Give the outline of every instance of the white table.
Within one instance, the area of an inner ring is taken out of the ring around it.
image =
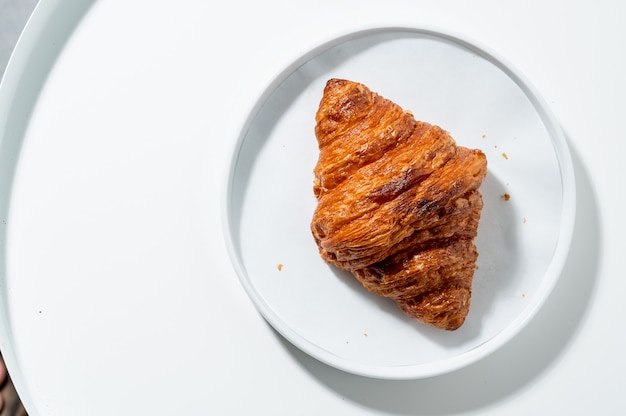
[[[170,156],[196,170],[197,183],[179,183],[184,173],[168,171],[160,159],[142,166],[147,176],[134,175],[135,183],[125,183],[121,173],[100,186],[117,186],[129,202],[138,188],[149,196],[163,186],[180,202],[160,211],[101,199],[102,194],[79,186],[102,177],[76,177],[76,165],[56,166],[61,146],[73,146],[78,157],[100,151],[109,152],[111,166],[125,170],[132,164],[123,154],[138,155],[141,149],[125,148],[121,140],[104,149],[82,147],[80,142],[35,139],[55,120],[37,112],[39,122],[26,132],[24,168],[18,172],[14,194],[21,211],[11,214],[25,236],[12,236],[10,248],[2,247],[7,270],[19,276],[41,276],[2,287],[3,311],[0,347],[30,415],[163,414],[435,415],[620,414],[626,406],[626,324],[625,281],[621,263],[625,227],[621,205],[626,169],[621,118],[626,114],[626,54],[624,49],[626,5],[618,1],[529,1],[504,4],[496,1],[345,1],[289,2],[276,0],[222,2],[218,7],[202,1],[76,1],[70,12],[60,12],[70,1],[42,0],[17,51],[37,50],[30,71],[53,68],[49,75],[39,74],[40,84],[20,90],[35,94],[45,85],[39,106],[54,106],[44,100],[71,75],[78,85],[90,86],[90,71],[105,63],[111,76],[110,92],[115,94],[116,81],[126,76],[147,81],[136,87],[158,101],[166,96],[160,116],[171,114],[168,101],[195,97],[197,108],[174,111],[173,118],[194,120],[178,126],[183,146],[199,146],[192,138],[200,130],[218,136],[201,151],[216,155],[214,165],[198,166],[193,156],[181,151]],[[233,272],[223,243],[218,202],[230,141],[236,137],[245,114],[274,75],[307,49],[346,30],[374,24],[421,24],[452,29],[493,48],[524,72],[544,96],[561,123],[572,151],[577,183],[577,218],[570,255],[557,285],[544,307],[520,334],[494,354],[466,368],[439,377],[410,381],[386,381],[354,376],[321,364],[284,340],[259,315]],[[22,21],[2,14],[2,51],[13,41]],[[42,39],[38,30],[52,20],[69,31]],[[154,121],[129,101],[118,105],[141,118],[158,134]],[[202,224],[184,222],[202,209],[215,210]],[[33,2],[6,0],[0,11],[31,7]],[[81,244],[94,226],[104,235],[100,241]],[[76,51],[88,51],[91,61],[77,60]],[[207,252],[216,260],[209,265],[201,260]],[[198,79],[204,73],[205,81],[191,86],[187,79]],[[34,218],[41,222],[24,225],[19,218]],[[134,232],[123,230],[133,217]],[[123,278],[134,274],[147,277],[129,281]],[[160,83],[153,74],[172,76]],[[75,185],[57,187],[59,179]],[[84,221],[83,229],[67,221]],[[94,130],[113,132],[111,125]],[[39,256],[27,262],[30,250]],[[82,189],[80,198],[68,190]],[[90,120],[76,120],[79,127]]]

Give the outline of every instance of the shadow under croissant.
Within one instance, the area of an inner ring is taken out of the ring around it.
[[[506,253],[514,253],[517,249],[517,242],[510,228],[506,225],[520,220],[521,216],[514,211],[514,206],[505,201],[500,197],[506,192],[506,188],[493,173],[489,173],[480,188],[485,204],[484,211],[490,222],[489,228],[491,234],[486,238],[476,238],[479,254],[478,267],[475,273],[473,285],[471,306],[465,323],[451,335],[449,331],[431,327],[416,321],[403,313],[394,301],[368,291],[350,272],[331,266],[329,268],[338,280],[353,290],[355,296],[366,298],[367,302],[378,308],[392,318],[405,322],[407,326],[422,333],[434,342],[444,346],[453,347],[461,345],[471,339],[480,335],[482,317],[490,312],[492,301],[510,282],[498,276],[506,275],[507,270],[516,268],[515,260],[504,263],[489,261],[490,255],[482,255],[488,259],[483,262],[480,253],[493,253],[502,258],[513,259],[517,257]]]
[[[521,332],[497,351],[473,364],[454,372],[430,378],[404,381],[374,379],[350,374],[321,363],[298,349],[275,332],[285,348],[305,371],[337,394],[364,407],[402,415],[447,415],[489,407],[513,395],[530,384],[549,368],[566,349],[580,325],[592,299],[599,269],[601,227],[593,184],[575,149],[571,149],[577,181],[577,212],[571,248],[560,278],[545,304]],[[376,300],[374,294],[370,294],[374,303],[390,313],[395,306],[394,302],[381,303],[387,299]],[[340,275],[341,279],[358,291],[365,291],[350,275]],[[474,311],[483,314],[489,311]]]

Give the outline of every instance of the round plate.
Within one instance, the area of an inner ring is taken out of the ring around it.
[[[559,276],[568,250],[574,221],[574,179],[570,156],[560,127],[541,98],[518,71],[491,52],[450,33],[424,28],[389,27],[364,29],[329,41],[300,57],[271,82],[250,113],[235,146],[228,176],[224,207],[227,244],[240,280],[263,317],[281,334],[305,352],[330,365],[352,373],[379,378],[402,379],[427,377],[455,370],[489,354],[512,337],[532,317],[548,295]],[[314,166],[318,156],[313,120],[327,79],[343,78],[362,83],[413,113],[416,119],[439,125],[450,132],[459,145],[484,150],[490,170],[481,188],[485,204],[476,241],[479,254],[473,285],[472,306],[463,327],[453,332],[431,328],[406,317],[393,302],[368,292],[350,275],[326,264],[319,256],[309,226],[316,203],[312,190]]]

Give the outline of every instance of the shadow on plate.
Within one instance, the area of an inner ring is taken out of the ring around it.
[[[577,182],[577,212],[571,248],[560,278],[551,294],[539,312],[517,336],[493,354],[469,366],[451,373],[427,379],[403,381],[373,379],[349,374],[326,365],[307,355],[279,336],[285,347],[304,370],[342,398],[352,401],[367,408],[403,415],[446,415],[489,407],[511,396],[530,384],[549,369],[572,341],[577,333],[591,302],[596,284],[601,248],[601,226],[593,184],[576,150],[571,148]]]
[[[406,323],[407,330],[413,329],[423,334],[433,341],[443,346],[453,347],[464,344],[470,339],[480,336],[482,324],[482,318],[492,311],[493,301],[510,283],[506,280],[499,277],[507,274],[507,270],[515,270],[518,266],[516,261],[511,260],[503,264],[494,263],[486,267],[482,267],[475,273],[473,285],[475,289],[472,295],[472,307],[464,325],[452,333],[421,324],[408,317],[399,309],[394,301],[380,296],[365,289],[350,272],[329,266],[331,271],[337,278],[341,282],[354,291],[355,295],[365,298],[368,302],[390,316]],[[514,259],[518,257],[507,252],[514,253],[519,250],[517,240],[507,225],[519,220],[519,215],[515,212],[514,205],[503,201],[501,197],[507,190],[505,185],[496,177],[492,174],[488,174],[481,188],[485,205],[484,213],[490,220],[488,238],[477,238],[476,242],[479,252],[504,252],[503,257],[509,259]],[[497,209],[488,208],[498,205]],[[481,264],[481,255],[477,264]]]

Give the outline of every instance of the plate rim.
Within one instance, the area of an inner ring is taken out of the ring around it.
[[[39,0],[34,6],[17,39],[0,80],[0,169],[3,173],[0,185],[0,213],[8,218],[11,204],[11,195],[14,185],[15,166],[24,138],[21,132],[8,128],[18,124],[29,125],[33,107],[23,103],[36,102],[41,92],[40,87],[45,84],[48,72],[53,67],[67,40],[71,38],[73,31],[80,23],[95,0],[80,0],[72,3],[65,0]],[[9,308],[6,264],[7,264],[6,246],[7,230],[9,226],[7,221],[0,226],[0,237],[3,241],[4,248],[0,258],[1,275],[0,283],[0,345],[4,362],[10,373],[13,384],[19,392],[20,399],[29,412],[37,412],[38,404],[34,397],[31,384],[27,379],[23,370],[20,352],[16,349],[13,324]],[[19,117],[18,122],[8,121],[16,110]],[[37,81],[33,84],[29,79],[34,73]]]
[[[275,330],[300,350],[322,362],[343,371],[357,375],[380,379],[399,380],[421,379],[445,374],[463,368],[486,357],[507,343],[529,323],[546,301],[560,277],[570,249],[576,214],[576,194],[574,168],[566,137],[556,117],[538,90],[518,68],[491,48],[469,37],[444,28],[412,23],[401,24],[373,24],[350,28],[326,38],[307,48],[271,77],[244,114],[237,136],[227,154],[226,170],[222,184],[221,206],[223,235],[231,264],[240,282],[259,313]],[[300,67],[332,47],[367,36],[386,32],[410,32],[446,40],[470,50],[493,64],[515,82],[529,100],[548,132],[557,160],[562,188],[561,220],[552,258],[537,289],[537,294],[527,306],[500,332],[484,342],[465,352],[448,358],[426,363],[393,366],[371,365],[349,361],[315,344],[301,335],[280,318],[253,287],[237,250],[232,233],[232,187],[237,170],[237,161],[251,125],[265,103],[279,86]]]

